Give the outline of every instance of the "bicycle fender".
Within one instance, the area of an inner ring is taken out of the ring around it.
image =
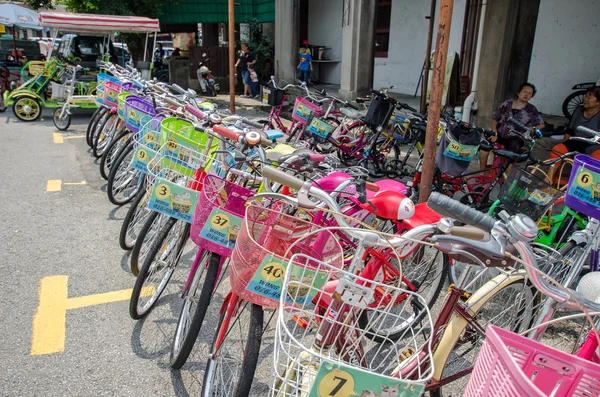
[[[434,372],[433,379],[438,381],[441,377],[448,358],[456,342],[469,322],[455,311],[451,316],[433,353]],[[473,293],[470,298],[466,301],[465,306],[466,310],[472,314],[476,314],[489,299],[483,299],[491,296],[511,283],[526,277],[526,271],[520,271],[513,275],[509,276],[504,274],[500,274],[484,284],[483,286]]]

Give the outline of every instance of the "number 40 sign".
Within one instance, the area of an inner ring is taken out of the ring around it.
[[[321,365],[310,392],[309,397],[350,397],[355,396],[416,397],[420,396],[423,391],[424,386],[415,384],[410,384],[399,379],[394,379],[376,374],[363,371],[344,365],[326,362]]]

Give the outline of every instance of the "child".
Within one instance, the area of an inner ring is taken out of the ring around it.
[[[248,65],[248,70],[249,72],[251,93],[253,98],[255,99],[259,99],[260,88],[259,84],[259,80],[256,72],[254,68],[254,65]]]
[[[300,62],[297,68],[299,71],[299,80],[300,80],[308,84],[310,79],[310,74],[313,69],[312,62],[312,58],[311,54],[307,52],[307,48],[304,44],[301,48],[300,58]]]

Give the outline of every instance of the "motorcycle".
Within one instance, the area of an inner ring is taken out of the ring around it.
[[[204,52],[202,61],[198,65],[197,75],[201,90],[204,95],[216,96],[220,88],[218,83],[216,83],[211,71],[206,65],[209,59]]]
[[[573,86],[571,90],[578,90],[567,96],[562,105],[562,109],[564,116],[570,120],[574,112],[577,107],[583,104],[583,101],[586,90],[595,86],[600,85],[600,78],[596,83],[592,82],[586,83],[580,83]]]

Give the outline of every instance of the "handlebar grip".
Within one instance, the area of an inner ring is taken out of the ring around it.
[[[351,103],[347,103],[347,106],[355,110],[360,110],[359,107]]]
[[[127,65],[125,66],[126,70],[131,72],[135,71],[135,69],[129,65]]]
[[[305,182],[299,179],[292,175],[286,173],[282,171],[269,166],[265,166],[262,171],[263,177],[280,184],[291,188],[298,191],[302,188]]]
[[[380,190],[380,186],[375,183],[366,181],[365,185],[366,189],[370,191],[376,192]]]
[[[202,120],[203,120],[206,118],[206,114],[200,110],[189,104],[188,103],[185,107],[185,110],[193,115],[198,118]]]
[[[144,83],[136,79],[131,79],[131,82],[138,86],[138,87],[142,88],[144,87]]]
[[[510,117],[508,121],[517,127],[518,127],[523,130],[528,130],[528,127],[524,125],[523,124],[512,117]]]
[[[183,89],[183,88],[176,84],[173,84],[169,87],[173,90],[182,95],[183,95],[187,94],[186,90]]]
[[[310,153],[309,156],[309,160],[314,163],[320,163],[324,161],[327,157],[327,155],[322,154]]]
[[[490,233],[497,221],[493,218],[453,199],[436,192],[432,192],[428,202],[428,206],[435,211],[444,216],[455,219],[466,224],[476,227]]]
[[[161,99],[168,104],[175,107],[180,107],[184,105],[177,101],[167,97],[162,97]]]
[[[115,68],[121,71],[125,71],[127,70],[120,65],[118,64],[113,65],[115,66]]]
[[[149,88],[163,94],[167,94],[168,92],[168,91],[161,87],[155,84],[151,84],[150,86],[149,84]]]
[[[257,122],[253,121],[250,120],[246,118],[242,118],[241,120],[242,122],[243,123],[250,126],[261,129],[263,128],[263,125]]]
[[[237,132],[231,130],[227,128],[220,125],[214,125],[212,129],[214,133],[216,133],[224,137],[235,141],[239,141],[238,140],[241,134]]]
[[[593,129],[582,126],[580,126],[576,128],[576,131],[579,132],[586,134],[598,136],[600,136],[600,131],[593,130]]]

